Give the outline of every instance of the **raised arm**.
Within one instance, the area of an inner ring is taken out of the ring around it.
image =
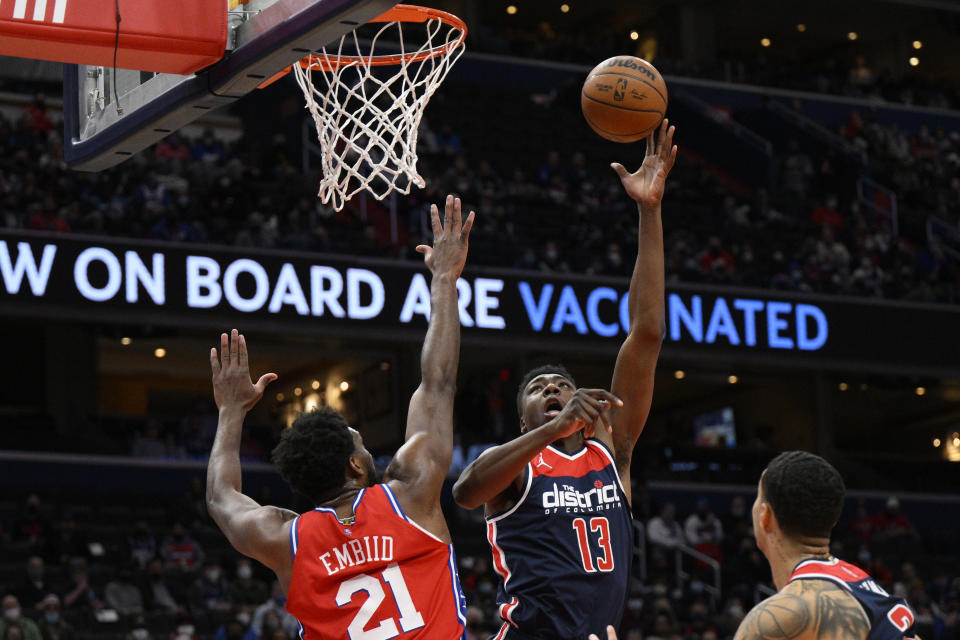
[[[664,258],[661,207],[666,178],[676,159],[677,148],[672,142],[674,129],[665,118],[656,139],[653,133],[647,140],[646,156],[640,168],[632,174],[619,164],[612,164],[629,196],[637,202],[639,218],[639,249],[629,288],[628,303],[630,321],[629,332],[619,351],[610,390],[624,402],[622,408],[612,408],[612,442],[620,475],[628,474],[633,449],[645,424],[651,405],[655,368],[665,327],[664,278]]]
[[[245,338],[234,329],[230,335],[222,334],[220,354],[212,347],[210,355],[215,401],[219,411],[218,429],[208,463],[206,502],[208,512],[234,548],[240,553],[253,558],[274,570],[284,585],[288,584],[292,561],[288,543],[288,523],[296,514],[276,507],[259,505],[256,501],[242,493],[241,468],[239,455],[243,421],[248,411],[260,400],[267,385],[278,377],[272,373],[265,374],[254,384],[250,378]]]
[[[431,315],[421,354],[421,383],[411,398],[408,410],[405,444],[399,450],[387,470],[385,478],[395,489],[402,506],[410,516],[433,531],[430,523],[435,520],[438,529],[446,531],[439,508],[440,491],[451,461],[453,442],[453,410],[460,345],[460,327],[456,284],[466,261],[469,234],[473,224],[474,212],[463,223],[460,199],[449,195],[446,200],[444,222],[440,221],[437,206],[430,207],[434,239],[433,246],[420,245],[416,249],[425,255],[425,263],[432,273],[431,288]]]

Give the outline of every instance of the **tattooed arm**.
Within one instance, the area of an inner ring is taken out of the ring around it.
[[[789,584],[780,592],[755,606],[744,619],[735,636],[735,640],[865,640],[870,629],[870,623],[859,603],[850,595],[837,586],[825,580],[800,580]]]

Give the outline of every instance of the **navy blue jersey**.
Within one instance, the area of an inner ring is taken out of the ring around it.
[[[832,557],[826,560],[812,559],[801,562],[795,569],[789,581],[816,579],[825,580],[835,583],[853,596],[860,604],[870,625],[870,630],[866,640],[902,640],[915,637],[914,626],[915,615],[903,599],[889,594],[875,582],[873,578],[857,567],[841,560]]]
[[[603,634],[607,624],[617,626],[621,619],[628,589],[633,541],[631,511],[611,454],[604,444],[589,438],[581,450],[571,456],[552,446],[547,447],[526,466],[522,496],[509,511],[487,517],[487,536],[493,552],[494,567],[503,580],[498,591],[498,611],[504,622],[494,640],[585,640],[590,633]]]

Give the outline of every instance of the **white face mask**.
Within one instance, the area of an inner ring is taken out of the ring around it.
[[[249,579],[252,575],[252,569],[247,565],[243,565],[237,568],[237,577],[241,579]]]
[[[12,622],[19,620],[21,613],[21,609],[18,607],[14,607],[12,608],[8,608],[4,610],[3,614],[6,619]]]

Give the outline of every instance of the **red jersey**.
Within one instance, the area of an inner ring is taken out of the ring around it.
[[[301,624],[300,637],[306,640],[388,640],[392,639],[453,640],[462,636],[465,622],[465,600],[459,583],[453,546],[442,541],[405,516],[390,488],[384,483],[359,491],[353,505],[355,517],[353,524],[342,524],[332,508],[318,508],[297,516],[291,527],[291,544],[294,560],[286,608]]]

